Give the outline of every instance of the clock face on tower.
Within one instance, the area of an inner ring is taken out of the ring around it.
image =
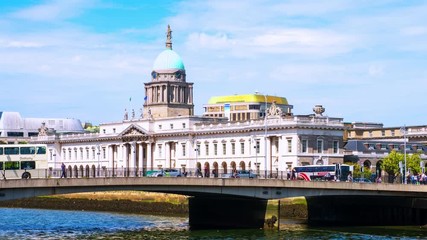
[[[156,79],[157,75],[157,74],[154,70],[151,74],[153,79]]]
[[[177,72],[176,71],[175,76],[177,79],[181,78],[181,72]]]

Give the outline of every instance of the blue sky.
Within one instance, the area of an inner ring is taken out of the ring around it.
[[[322,104],[326,109],[325,115],[343,118],[347,122],[362,121],[383,123],[387,126],[414,125],[425,125],[427,74],[427,1],[360,0],[356,1],[333,0],[279,1],[272,0],[234,1],[225,0],[153,1],[54,0],[45,1],[23,0],[19,1],[3,0],[0,4],[0,76],[1,82],[0,111],[19,111],[23,117],[59,117],[76,118],[96,124],[121,120],[125,108],[139,109],[143,103],[145,82],[150,81],[150,74],[155,58],[164,48],[166,27],[169,23],[173,31],[173,48],[183,59],[187,73],[187,81],[194,82],[195,112],[200,115],[210,96],[252,93],[256,91],[271,95],[285,96],[294,106],[294,114],[311,114],[313,105]]]

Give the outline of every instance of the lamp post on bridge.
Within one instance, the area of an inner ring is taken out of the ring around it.
[[[267,166],[267,95],[261,93],[264,97],[264,102],[265,106],[264,113],[264,154],[265,154],[264,158],[264,162],[265,166],[264,165],[265,171],[265,178],[267,178],[268,169]],[[255,92],[256,95],[260,94],[259,92]]]
[[[404,179],[404,183],[407,184],[407,178],[406,176],[407,172],[407,168],[406,151],[406,140],[407,142],[406,135],[407,133],[406,126],[405,124],[404,126],[400,128],[400,132],[403,134],[404,140],[404,175],[403,173]]]

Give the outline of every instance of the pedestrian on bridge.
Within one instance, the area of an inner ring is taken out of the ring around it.
[[[62,163],[61,166],[61,177],[59,178],[66,178],[66,167],[64,163]]]

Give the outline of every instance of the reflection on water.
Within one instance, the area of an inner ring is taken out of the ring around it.
[[[184,218],[120,214],[97,212],[66,211],[29,209],[14,209],[0,208],[0,239],[159,239],[171,239],[175,240],[188,239],[194,240],[199,239],[237,240],[242,239],[266,240],[273,239],[365,239],[427,239],[427,229],[416,227],[359,227],[313,228],[294,220],[281,220],[281,231],[273,230],[224,230],[188,231],[188,220]]]

